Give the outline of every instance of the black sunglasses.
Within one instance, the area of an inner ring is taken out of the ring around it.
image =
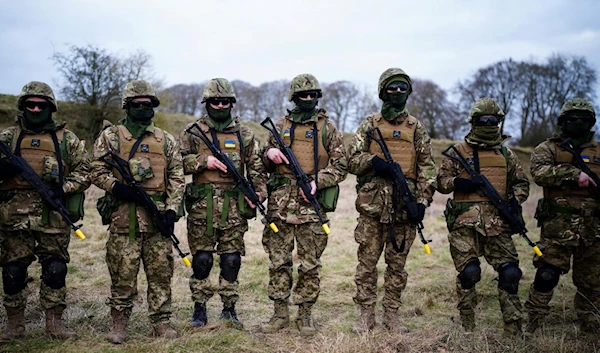
[[[488,125],[491,126],[498,125],[499,121],[500,121],[498,117],[492,116],[482,116],[480,117],[479,117],[474,120],[475,124],[475,125],[482,126]]]
[[[231,103],[233,101],[229,98],[211,98],[209,101],[210,104],[217,105],[220,103],[224,106]]]
[[[302,91],[304,92],[299,92],[295,94],[300,98],[305,99],[309,98],[314,98],[318,97],[318,91]]]
[[[574,122],[580,120],[590,123],[592,123],[594,120],[590,116],[586,115],[569,115],[564,118],[564,121],[569,122]]]
[[[138,102],[140,101],[132,101],[128,104],[133,108],[140,108],[141,106],[148,107],[153,107],[153,103],[152,102],[144,101]]]
[[[393,83],[387,86],[386,89],[388,92],[401,91],[399,92],[403,93],[409,90],[409,86],[407,83],[403,82],[395,82],[397,83]]]
[[[29,101],[25,102],[25,107],[32,110],[36,108],[37,107],[41,110],[45,109],[45,108],[49,107],[50,104],[47,102],[46,102]]]

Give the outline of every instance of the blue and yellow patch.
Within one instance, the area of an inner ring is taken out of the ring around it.
[[[236,148],[236,144],[235,140],[225,140],[224,144],[225,148]]]
[[[289,137],[290,135],[290,129],[286,129],[284,132],[283,136],[285,137]]]
[[[590,161],[590,157],[587,155],[581,155],[582,160],[586,163],[589,163]]]

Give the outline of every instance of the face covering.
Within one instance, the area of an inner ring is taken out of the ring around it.
[[[579,146],[589,141],[593,136],[594,132],[589,130],[593,127],[593,123],[584,119],[577,119],[570,121],[564,121],[560,126],[560,135],[566,138],[571,138],[575,145]]]
[[[295,105],[294,109],[292,109],[290,114],[292,118],[295,122],[299,122],[304,121],[310,119],[314,115],[315,109],[318,103],[318,99],[316,97],[310,100],[303,100],[297,97],[294,97],[293,101]]]
[[[217,131],[222,131],[230,124],[232,120],[231,114],[232,104],[227,108],[216,109],[211,107],[210,103],[206,103],[206,109],[208,114],[212,121],[214,126]]]
[[[27,109],[24,110],[24,120],[26,128],[36,132],[53,130],[57,124],[51,118],[52,113],[50,107],[46,107],[38,112],[33,112]]]
[[[131,106],[128,106],[127,110],[127,114],[132,120],[137,121],[143,122],[144,121],[149,121],[153,118],[154,114],[154,110],[153,107],[148,107],[141,105],[139,107],[135,108]]]
[[[484,144],[490,147],[496,146],[500,144],[503,139],[500,130],[499,126],[472,126],[471,130],[467,136],[467,138],[474,142]]]

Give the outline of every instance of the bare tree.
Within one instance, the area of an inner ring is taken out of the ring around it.
[[[181,113],[191,115],[200,115],[203,111],[201,101],[204,84],[179,84],[170,87],[161,92],[161,103],[165,97],[164,103],[161,104],[163,110],[172,113]]]
[[[432,81],[413,78],[412,80],[413,92],[407,102],[407,106],[411,114],[419,118],[427,128],[431,138],[457,139],[464,129],[463,127],[466,119],[465,115],[461,115],[458,111],[457,105],[449,101],[448,96],[446,91]]]

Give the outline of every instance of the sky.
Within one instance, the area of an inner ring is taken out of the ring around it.
[[[507,58],[542,60],[556,52],[585,56],[593,68],[600,71],[600,2],[571,0],[521,1],[432,1],[278,0],[252,1],[234,0],[164,1],[154,0],[60,0],[54,1],[0,0],[0,93],[17,94],[25,83],[34,80],[47,82],[56,88],[61,83],[59,74],[50,57],[56,52],[65,52],[70,45],[84,46],[89,44],[123,56],[142,50],[151,55],[155,74],[167,85],[201,82],[214,77],[243,80],[255,85],[269,81],[292,78],[301,73],[312,73],[322,82],[348,80],[375,89],[379,75],[388,67],[400,67],[412,77],[431,80],[449,90],[460,80],[465,80],[479,68]]]

